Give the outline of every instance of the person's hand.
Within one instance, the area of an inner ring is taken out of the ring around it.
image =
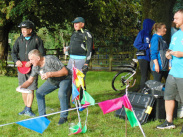
[[[17,67],[22,67],[22,63],[19,59],[16,63]]]
[[[64,47],[64,54],[66,51],[66,47]]]
[[[155,65],[155,70],[158,74],[159,72],[160,68],[159,70],[159,65]]]
[[[64,48],[64,55],[66,51],[67,52],[69,50],[69,46],[65,47]]]
[[[84,66],[82,68],[82,72],[85,73],[88,71],[88,64],[84,64]]]
[[[25,67],[30,67],[31,65],[30,61],[28,61],[25,65]]]
[[[47,78],[46,73],[42,73],[44,74],[41,74],[41,78],[42,80],[46,80]]]
[[[172,59],[172,55],[169,53],[172,51],[169,50],[165,52],[167,53],[165,55],[167,59]]]
[[[18,86],[16,89],[17,92],[20,90],[21,86]]]
[[[43,80],[47,80],[50,76],[51,78],[51,72],[49,72],[41,74],[41,79]]]

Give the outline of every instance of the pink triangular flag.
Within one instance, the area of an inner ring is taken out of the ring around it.
[[[122,108],[123,100],[122,102],[122,97],[121,97],[119,98],[118,98],[110,100],[105,101],[98,103],[98,104],[102,110],[103,112],[103,114],[105,114],[119,109]]]

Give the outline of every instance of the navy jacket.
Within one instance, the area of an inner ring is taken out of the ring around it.
[[[150,50],[149,46],[152,35],[151,37],[151,31],[153,26],[155,22],[153,20],[149,19],[145,19],[143,23],[143,28],[138,34],[135,40],[133,46],[134,44],[134,47],[138,50],[146,50],[146,55],[144,56],[138,56],[137,59],[144,59],[148,61],[150,61]]]

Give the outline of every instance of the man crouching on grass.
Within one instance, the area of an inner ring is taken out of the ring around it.
[[[36,94],[38,106],[39,116],[44,115],[46,114],[45,95],[46,95],[59,88],[58,95],[60,101],[61,111],[67,110],[68,108],[68,103],[67,92],[71,85],[71,74],[69,70],[65,67],[57,57],[49,55],[45,56],[42,56],[40,52],[36,49],[30,51],[28,55],[30,61],[33,66],[31,74],[28,80],[21,85],[20,88],[26,88],[30,85],[31,85],[34,80],[35,76],[39,74],[41,75],[41,79],[46,81],[37,89]],[[58,123],[58,124],[62,124],[66,122],[67,121],[68,111],[66,112],[62,112],[60,115],[60,119]]]

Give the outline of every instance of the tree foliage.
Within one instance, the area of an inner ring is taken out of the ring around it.
[[[92,22],[95,24],[96,28],[93,29],[98,33],[100,33],[101,36],[106,38],[107,37],[111,39],[112,38],[119,38],[119,37],[122,33],[127,36],[131,35],[135,30],[135,29],[137,22],[137,18],[139,15],[140,6],[139,3],[129,0],[117,1],[115,0],[111,1],[97,0],[92,3],[91,2],[92,8],[93,9],[95,9],[95,12],[92,14],[96,15],[95,22],[96,23]]]
[[[156,0],[158,1],[150,0],[141,0],[141,2],[143,9],[142,7],[142,12],[143,14],[142,19],[149,18],[153,19],[156,22],[162,22],[166,24],[167,32],[166,36],[165,34],[165,39],[167,42],[168,44],[170,41],[170,33],[173,16],[173,8],[176,2],[176,0],[168,0],[170,1],[164,0]]]
[[[176,2],[173,9],[174,12],[178,10],[179,9],[183,9],[183,4],[182,6],[183,0],[176,0]]]
[[[7,41],[8,33],[12,30],[17,30],[17,26],[22,20],[29,19],[33,21],[38,30],[39,28],[43,28],[44,33],[41,34],[44,40],[49,44],[45,46],[50,48],[52,43],[55,47],[60,47],[60,45],[67,45],[69,41],[69,38],[73,29],[72,23],[71,22],[75,17],[80,16],[84,17],[86,21],[86,28],[90,30],[93,34],[96,42],[100,45],[113,46],[124,46],[128,47],[129,45],[133,43],[134,38],[137,34],[137,24],[139,20],[147,18],[151,18],[158,22],[165,22],[169,29],[172,16],[172,10],[174,3],[175,5],[176,0],[158,0],[157,1],[151,0],[76,0],[22,0],[0,0],[0,29],[4,32],[0,34],[3,35],[4,43],[3,41],[2,46],[0,42],[1,49],[0,54],[3,52],[7,52]],[[51,33],[50,40],[54,40],[54,42],[48,42],[46,38],[44,37],[48,37],[48,33]],[[183,0],[177,0],[177,1],[181,2]]]
[[[29,19],[33,21],[38,28],[43,27],[47,27],[48,31],[53,33],[52,35],[55,39],[54,46],[58,48],[60,44],[68,43],[68,38],[63,37],[70,37],[70,34],[72,31],[68,25],[72,26],[71,22],[75,17],[80,16],[84,17],[86,21],[86,26],[93,34],[97,41],[101,41],[100,45],[106,45],[107,41],[118,41],[121,39],[132,39],[137,32],[136,27],[137,22],[137,18],[139,15],[140,5],[137,1],[125,0],[121,1],[115,0],[77,0],[79,1],[72,0],[68,1],[64,0],[54,0],[56,1],[48,0],[21,0],[23,1],[15,0],[2,0],[2,10],[3,16],[0,16],[2,20],[1,26],[4,26],[6,23],[11,29],[13,26],[13,30],[17,30],[17,26],[22,20]],[[63,40],[63,43],[59,42]]]

